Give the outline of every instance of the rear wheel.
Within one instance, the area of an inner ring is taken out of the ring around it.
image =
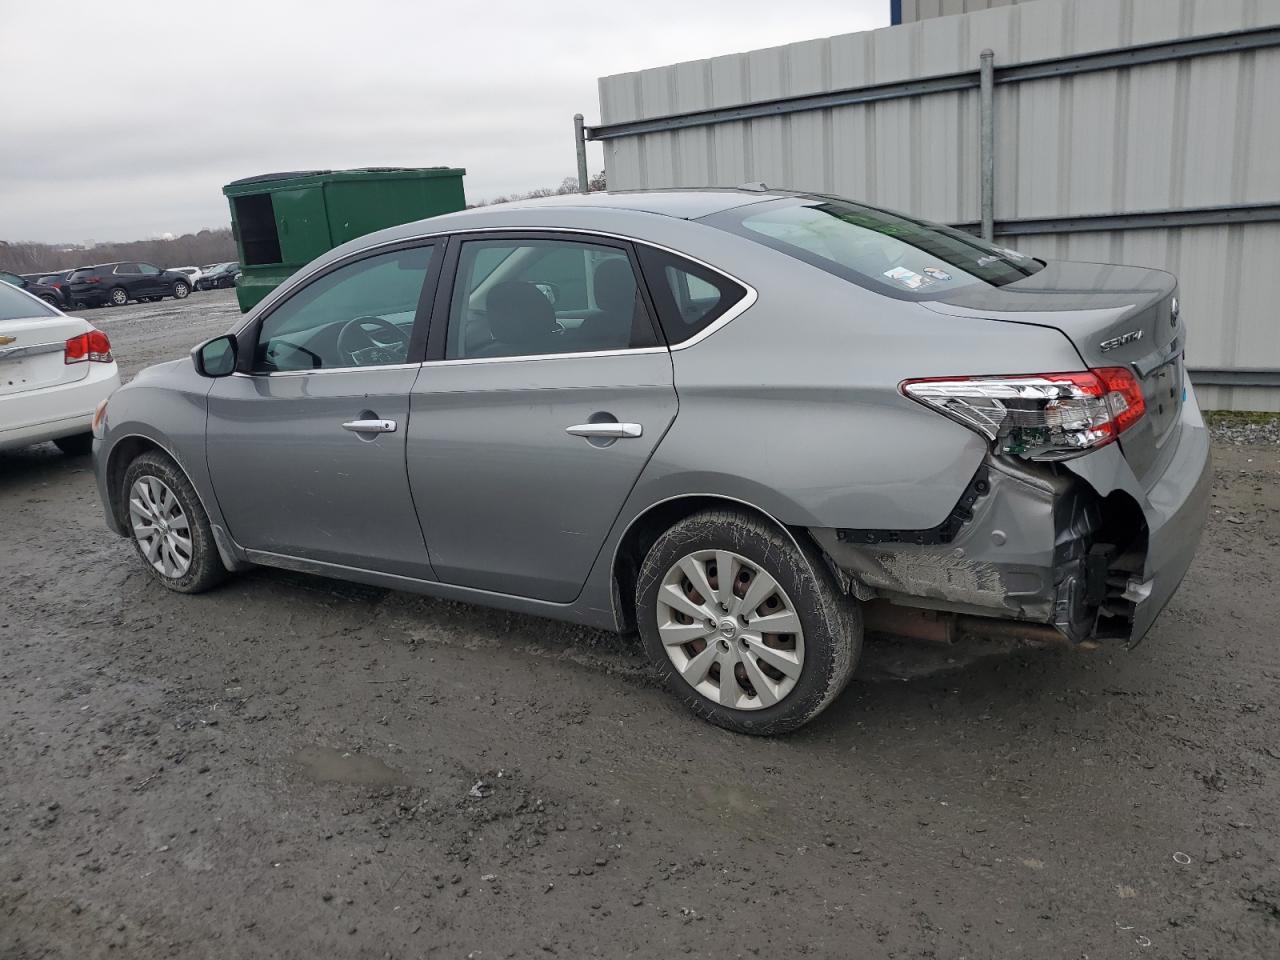
[[[735,732],[763,735],[784,733],[800,727],[822,711],[845,687],[861,652],[862,624],[856,601],[842,595],[816,550],[797,546],[787,534],[756,515],[730,510],[699,512],[673,526],[653,544],[637,579],[637,619],[647,650],[670,689],[699,716]]]
[[[91,453],[93,437],[91,432],[57,438],[53,441],[62,453],[71,456],[82,456]]]
[[[126,290],[121,287],[113,287],[109,293],[109,301],[112,305],[119,306],[125,305],[128,301],[128,295]]]
[[[58,302],[55,297],[48,295],[41,295],[40,299],[51,306],[58,307]]]
[[[225,579],[227,572],[217,551],[207,516],[193,487],[185,475],[167,455],[150,451],[134,459],[126,470],[122,483],[127,525],[138,553],[150,573],[169,589],[184,593],[198,593],[210,589]]]
[[[182,281],[178,281],[173,284],[172,295],[177,299],[184,299],[190,294],[190,288],[188,284]]]

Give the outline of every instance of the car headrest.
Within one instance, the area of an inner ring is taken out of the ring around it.
[[[596,304],[602,309],[611,313],[625,313],[634,310],[636,295],[636,285],[634,275],[629,262],[624,258],[619,257],[604,261],[596,268],[593,278],[593,287]]]
[[[486,296],[486,311],[490,331],[496,340],[505,344],[529,344],[545,342],[547,336],[556,333],[557,322],[553,306],[544,294],[532,283],[521,281],[505,281],[494,285]]]

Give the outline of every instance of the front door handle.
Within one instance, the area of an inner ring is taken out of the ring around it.
[[[640,438],[643,434],[643,428],[641,424],[635,423],[609,422],[599,422],[574,425],[565,428],[567,433],[575,436],[587,438]]]
[[[397,427],[396,421],[387,419],[359,419],[342,423],[343,429],[357,433],[391,433],[396,431]]]

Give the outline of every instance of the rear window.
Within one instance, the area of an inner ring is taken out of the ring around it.
[[[40,300],[7,283],[0,282],[0,321],[24,318],[34,318],[58,315],[57,313]]]
[[[934,299],[960,287],[978,283],[1000,286],[1028,277],[1044,267],[1040,261],[1012,249],[989,244],[965,232],[838,199],[814,198],[779,201],[736,208],[707,221],[853,282],[899,298]]]

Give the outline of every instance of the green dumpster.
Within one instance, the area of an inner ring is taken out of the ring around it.
[[[241,311],[249,310],[291,274],[321,254],[349,240],[387,227],[465,208],[462,179],[466,170],[459,168],[435,167],[431,168],[371,168],[333,171],[325,170],[271,174],[238,180],[222,188],[231,208],[232,226],[238,249],[242,275],[236,288]]]

